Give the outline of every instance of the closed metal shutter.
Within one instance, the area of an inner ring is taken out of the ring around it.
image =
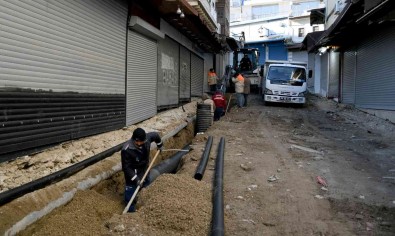
[[[70,91],[84,93],[124,94],[125,58],[127,5],[116,1],[94,0],[54,1],[0,1],[0,64],[0,87],[11,87],[35,89],[58,92]]]
[[[116,129],[125,126],[125,69],[126,25],[128,9],[126,1],[86,0],[56,0],[48,1],[40,0],[38,1],[0,1],[0,136],[0,162],[21,154],[28,154],[47,145],[61,142]]]
[[[159,108],[167,108],[177,106],[179,101],[179,44],[167,36],[165,39],[160,41],[158,47],[158,54],[159,58],[158,65],[158,86],[158,97],[157,102]]]
[[[278,42],[280,43],[272,43],[268,44],[268,52],[269,50],[268,60],[288,60],[288,53],[286,48],[283,42]]]
[[[342,102],[346,104],[354,104],[355,100],[355,76],[356,60],[355,51],[353,50],[351,51],[345,51],[343,55],[342,79]]]
[[[292,61],[297,62],[305,62],[307,65],[308,59],[308,55],[306,51],[302,51],[298,52],[294,51],[292,53]]]
[[[321,67],[320,86],[320,94],[325,97],[328,95],[328,80],[329,62],[329,53],[326,53],[321,56]]]
[[[320,94],[321,86],[321,72],[322,74],[321,67],[322,69],[321,62],[322,60],[320,55],[316,54],[315,53],[314,60],[314,68],[313,72],[314,88],[314,93],[316,94]]]
[[[357,53],[356,78],[356,93],[355,104],[359,107],[363,108],[378,109],[395,110],[395,95],[394,91],[395,85],[395,81],[394,77],[395,73],[395,26],[389,26],[374,33],[373,33],[368,37],[359,45]]]
[[[127,72],[127,84],[126,119],[127,125],[131,125],[149,118],[157,114],[156,102],[157,80],[157,43],[154,41],[136,32],[129,30],[128,41]]]
[[[204,60],[192,53],[191,54],[191,96],[199,97],[202,96],[203,92],[204,76]]]
[[[184,47],[181,46],[180,49],[180,100],[185,101],[189,101],[191,96],[191,60],[190,51]]]

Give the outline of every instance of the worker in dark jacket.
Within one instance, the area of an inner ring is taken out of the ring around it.
[[[123,147],[121,153],[122,169],[124,173],[125,181],[125,188],[124,199],[127,204],[132,197],[135,191],[140,184],[144,187],[148,186],[150,182],[148,175],[143,183],[140,182],[148,168],[149,164],[149,160],[150,148],[152,142],[155,142],[159,150],[162,150],[163,144],[161,139],[158,133],[154,132],[146,133],[142,128],[138,128],[134,130],[132,137]],[[136,197],[127,212],[135,212]]]

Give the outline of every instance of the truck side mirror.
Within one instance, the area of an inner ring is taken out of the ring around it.
[[[311,69],[308,71],[308,78],[312,78],[313,72]]]

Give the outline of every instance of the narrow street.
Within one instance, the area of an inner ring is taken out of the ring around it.
[[[239,109],[232,103],[230,111],[205,132],[194,137],[191,145],[194,149],[183,158],[183,165],[174,177],[163,176],[141,192],[137,213],[122,215],[123,175],[121,171],[90,190],[79,191],[70,203],[57,209],[29,227],[18,235],[46,235],[50,232],[55,235],[206,235],[210,232],[211,212],[211,197],[217,147],[221,137],[225,137],[224,174],[224,195],[225,235],[395,235],[395,147],[394,124],[326,99],[309,96],[307,105],[301,108],[280,104],[265,107],[259,95],[250,95],[249,107]],[[214,137],[207,168],[201,182],[192,178],[209,135]],[[165,143],[166,148],[178,147],[189,138],[190,126],[176,143]],[[112,157],[113,162],[119,159],[119,152]]]
[[[393,235],[395,231],[395,142],[394,125],[372,116],[318,97],[310,96],[306,107],[298,108],[282,105],[264,106],[258,96],[251,96],[250,106],[245,109],[233,109],[206,133],[215,137],[215,142],[219,142],[219,137],[226,137],[225,171],[224,178],[225,184],[226,235]],[[320,184],[316,181],[319,175],[326,183]]]

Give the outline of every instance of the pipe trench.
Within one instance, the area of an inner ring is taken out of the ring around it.
[[[90,188],[113,175],[121,170],[121,163],[115,160],[113,154],[121,150],[124,143],[121,143],[89,158],[59,171],[16,188],[0,193],[0,207],[7,207],[6,203],[12,204],[14,200],[23,196],[27,196],[22,200],[25,201],[35,197],[28,194],[37,190],[41,190],[45,191],[44,188],[49,187],[53,184],[72,177],[82,170],[104,159],[110,159],[109,163],[115,161],[111,169],[107,170],[96,175],[87,177],[81,181],[78,182],[78,186],[67,190],[65,188],[63,194],[57,198],[43,203],[43,206],[29,213],[18,212],[23,218],[12,220],[6,224],[12,223],[11,227],[5,229],[5,235],[14,235],[23,230],[27,227],[46,215],[50,214],[55,209],[70,202],[79,189],[84,190]],[[155,179],[159,174],[173,171],[177,168],[182,157],[186,152],[176,153],[175,157],[171,157],[169,161],[155,167],[156,176],[152,178]],[[161,140],[165,141],[174,136],[186,127],[196,119],[196,115],[195,117],[189,118],[184,122],[168,133],[163,136]],[[151,144],[151,150],[156,149],[156,144]]]
[[[148,175],[151,182],[152,182],[160,175],[166,173],[173,173],[176,171],[183,156],[189,152],[178,151],[175,155],[174,155],[158,164],[151,169]],[[188,150],[190,150],[189,144],[182,149],[190,151]]]
[[[67,178],[73,175],[89,166],[94,164],[108,157],[121,150],[125,142],[124,142],[102,152],[80,162],[46,176],[7,191],[0,193],[0,206],[31,192],[38,190]],[[172,137],[186,127],[188,123],[193,122],[195,118],[190,118],[184,123],[180,125],[170,132],[162,137],[163,142],[164,141]],[[151,147],[152,149],[156,148],[156,145],[152,144]]]

